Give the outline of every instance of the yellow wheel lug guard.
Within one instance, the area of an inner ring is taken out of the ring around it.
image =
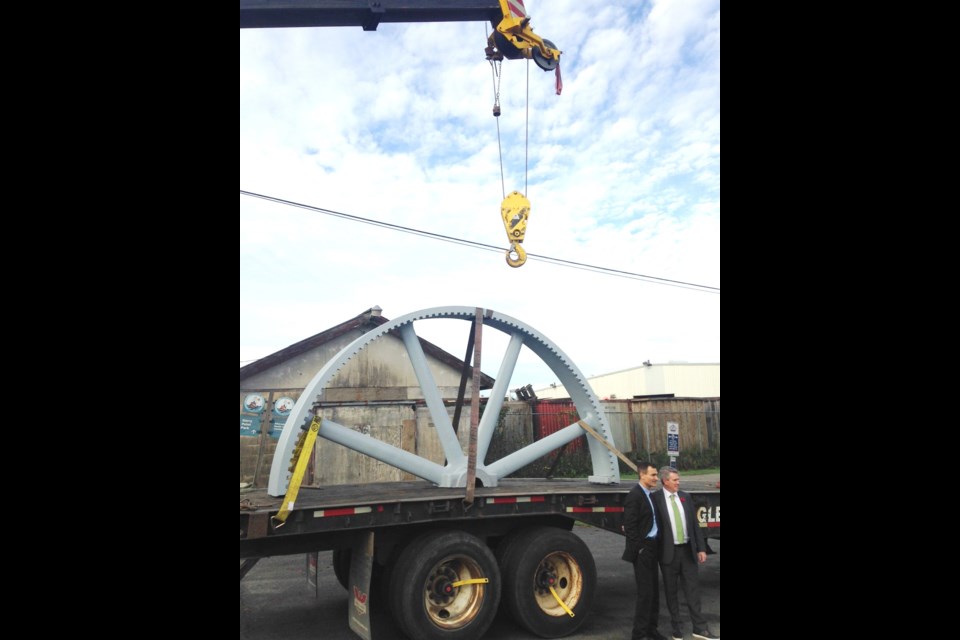
[[[550,586],[550,591],[553,596],[564,610],[571,617],[575,617],[574,613],[563,601],[559,596],[553,586]]]

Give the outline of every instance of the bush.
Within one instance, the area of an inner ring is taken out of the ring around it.
[[[559,478],[585,478],[593,474],[592,460],[588,448],[584,448],[578,451],[564,451],[549,477]],[[720,452],[716,447],[699,451],[693,450],[681,453],[677,461],[677,467],[679,471],[706,469],[720,467]],[[537,478],[548,477],[548,473],[556,460],[558,452],[552,452],[513,473],[510,477],[521,478]],[[643,460],[651,462],[659,469],[670,464],[669,456],[664,452],[649,452],[643,450],[625,453],[628,458],[636,461]],[[635,472],[623,461],[619,460],[620,475],[635,476]]]
[[[680,471],[716,468],[720,467],[720,453],[719,448],[714,447],[700,451],[696,450],[682,451],[677,459],[676,468]],[[637,461],[649,461],[659,469],[670,464],[670,459],[666,452],[649,452],[641,450],[627,453],[627,457]],[[624,462],[620,461],[621,474],[634,473]]]
[[[669,464],[669,456],[661,452],[648,452],[644,450],[632,452],[624,454],[629,458],[635,461],[645,461],[654,464],[658,469]],[[621,460],[621,472],[626,473],[636,473],[631,469],[629,469],[625,463]]]
[[[694,450],[687,452],[682,452],[678,460],[678,470],[691,470],[715,468],[720,468],[720,453],[719,448],[714,447],[698,451]]]

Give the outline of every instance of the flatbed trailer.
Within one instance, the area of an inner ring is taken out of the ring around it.
[[[538,521],[563,522],[579,521],[620,534],[623,516],[623,500],[636,483],[631,481],[610,485],[599,485],[576,479],[505,479],[496,487],[478,487],[473,505],[464,503],[464,489],[436,487],[425,481],[389,482],[302,488],[295,507],[283,526],[275,528],[269,519],[279,511],[282,498],[269,496],[263,489],[240,494],[240,559],[255,558],[350,547],[353,532],[371,530],[393,535],[419,527],[484,525],[488,536],[503,536],[518,526],[531,525]],[[686,477],[683,488],[693,495],[704,537],[720,538],[719,490]]]
[[[439,487],[421,480],[302,488],[294,507],[282,526],[274,520],[283,500],[260,490],[240,493],[241,580],[259,558],[332,550],[337,579],[354,594],[350,625],[358,610],[366,613],[368,592],[392,613],[400,629],[411,638],[481,638],[502,603],[521,626],[544,638],[572,634],[588,616],[596,584],[595,564],[589,549],[570,531],[578,521],[622,535],[623,503],[636,481],[601,485],[578,479],[507,479],[492,487],[476,487],[472,502],[465,501],[465,488]],[[691,494],[705,538],[720,538],[719,489],[687,477],[683,488]],[[363,623],[354,629],[365,638]]]

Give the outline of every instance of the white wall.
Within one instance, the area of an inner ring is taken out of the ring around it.
[[[720,364],[654,364],[588,378],[589,383],[599,399],[628,399],[638,395],[672,394],[676,397],[720,397]],[[538,398],[567,398],[570,394],[558,383],[555,388],[549,387],[534,390]]]

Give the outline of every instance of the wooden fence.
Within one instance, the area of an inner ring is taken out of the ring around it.
[[[667,450],[667,423],[678,424],[681,463],[714,451],[719,461],[720,439],[720,398],[658,398],[633,400],[608,400],[601,403],[617,448],[633,459],[641,457],[662,459]],[[421,404],[408,402],[393,404],[385,403],[376,407],[348,405],[324,408],[324,417],[442,464],[443,454],[428,412]],[[498,419],[498,428],[488,451],[487,462],[492,462],[580,419],[570,400],[507,401]],[[283,398],[297,399],[298,390],[260,392],[266,405],[259,414],[244,405],[251,392],[241,393],[240,480],[265,487],[276,444],[277,433],[267,416],[279,420],[274,405]],[[409,474],[323,439],[319,439],[307,484],[344,484],[410,479]],[[560,473],[580,472],[590,466],[585,436],[569,444],[561,457],[565,464]],[[557,471],[557,453],[552,453],[514,475],[541,477],[551,470]],[[458,432],[465,450],[470,425],[469,407],[464,407]],[[251,417],[261,415],[259,433],[252,432]],[[454,407],[447,406],[452,417]]]

